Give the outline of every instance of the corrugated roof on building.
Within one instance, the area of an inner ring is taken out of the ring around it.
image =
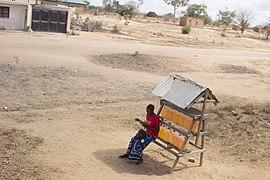
[[[72,3],[78,4],[82,4],[86,5],[87,4],[83,1],[85,0],[63,0],[63,2]]]
[[[197,100],[208,88],[199,84],[196,82],[178,75],[176,74],[171,74],[169,78],[164,81],[155,88],[152,93],[158,96],[163,100],[169,101],[170,102],[183,109],[191,107],[195,100]],[[211,95],[207,98],[216,100],[217,103],[218,101],[209,89]]]

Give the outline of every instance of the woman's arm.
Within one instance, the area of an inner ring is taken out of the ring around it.
[[[146,125],[145,127],[150,128],[150,129],[155,131],[158,132],[159,132],[160,125],[159,124],[155,127],[151,126],[147,124]]]

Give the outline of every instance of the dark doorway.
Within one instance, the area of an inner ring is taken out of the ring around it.
[[[55,32],[66,33],[67,25],[68,11],[54,10],[47,9],[41,8],[35,8],[33,9],[32,20],[32,30],[34,31],[38,31]]]

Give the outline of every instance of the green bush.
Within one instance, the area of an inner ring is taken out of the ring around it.
[[[182,34],[189,34],[191,30],[191,27],[189,25],[185,25],[182,29]]]
[[[119,28],[116,24],[115,27],[114,25],[111,31],[113,34],[119,34],[120,32]]]

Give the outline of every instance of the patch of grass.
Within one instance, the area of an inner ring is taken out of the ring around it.
[[[18,64],[20,60],[18,55],[17,55],[15,56],[14,57],[15,62],[14,60],[14,62],[17,64]]]
[[[135,51],[135,53],[131,55],[137,59],[141,56],[140,52],[139,51]]]

